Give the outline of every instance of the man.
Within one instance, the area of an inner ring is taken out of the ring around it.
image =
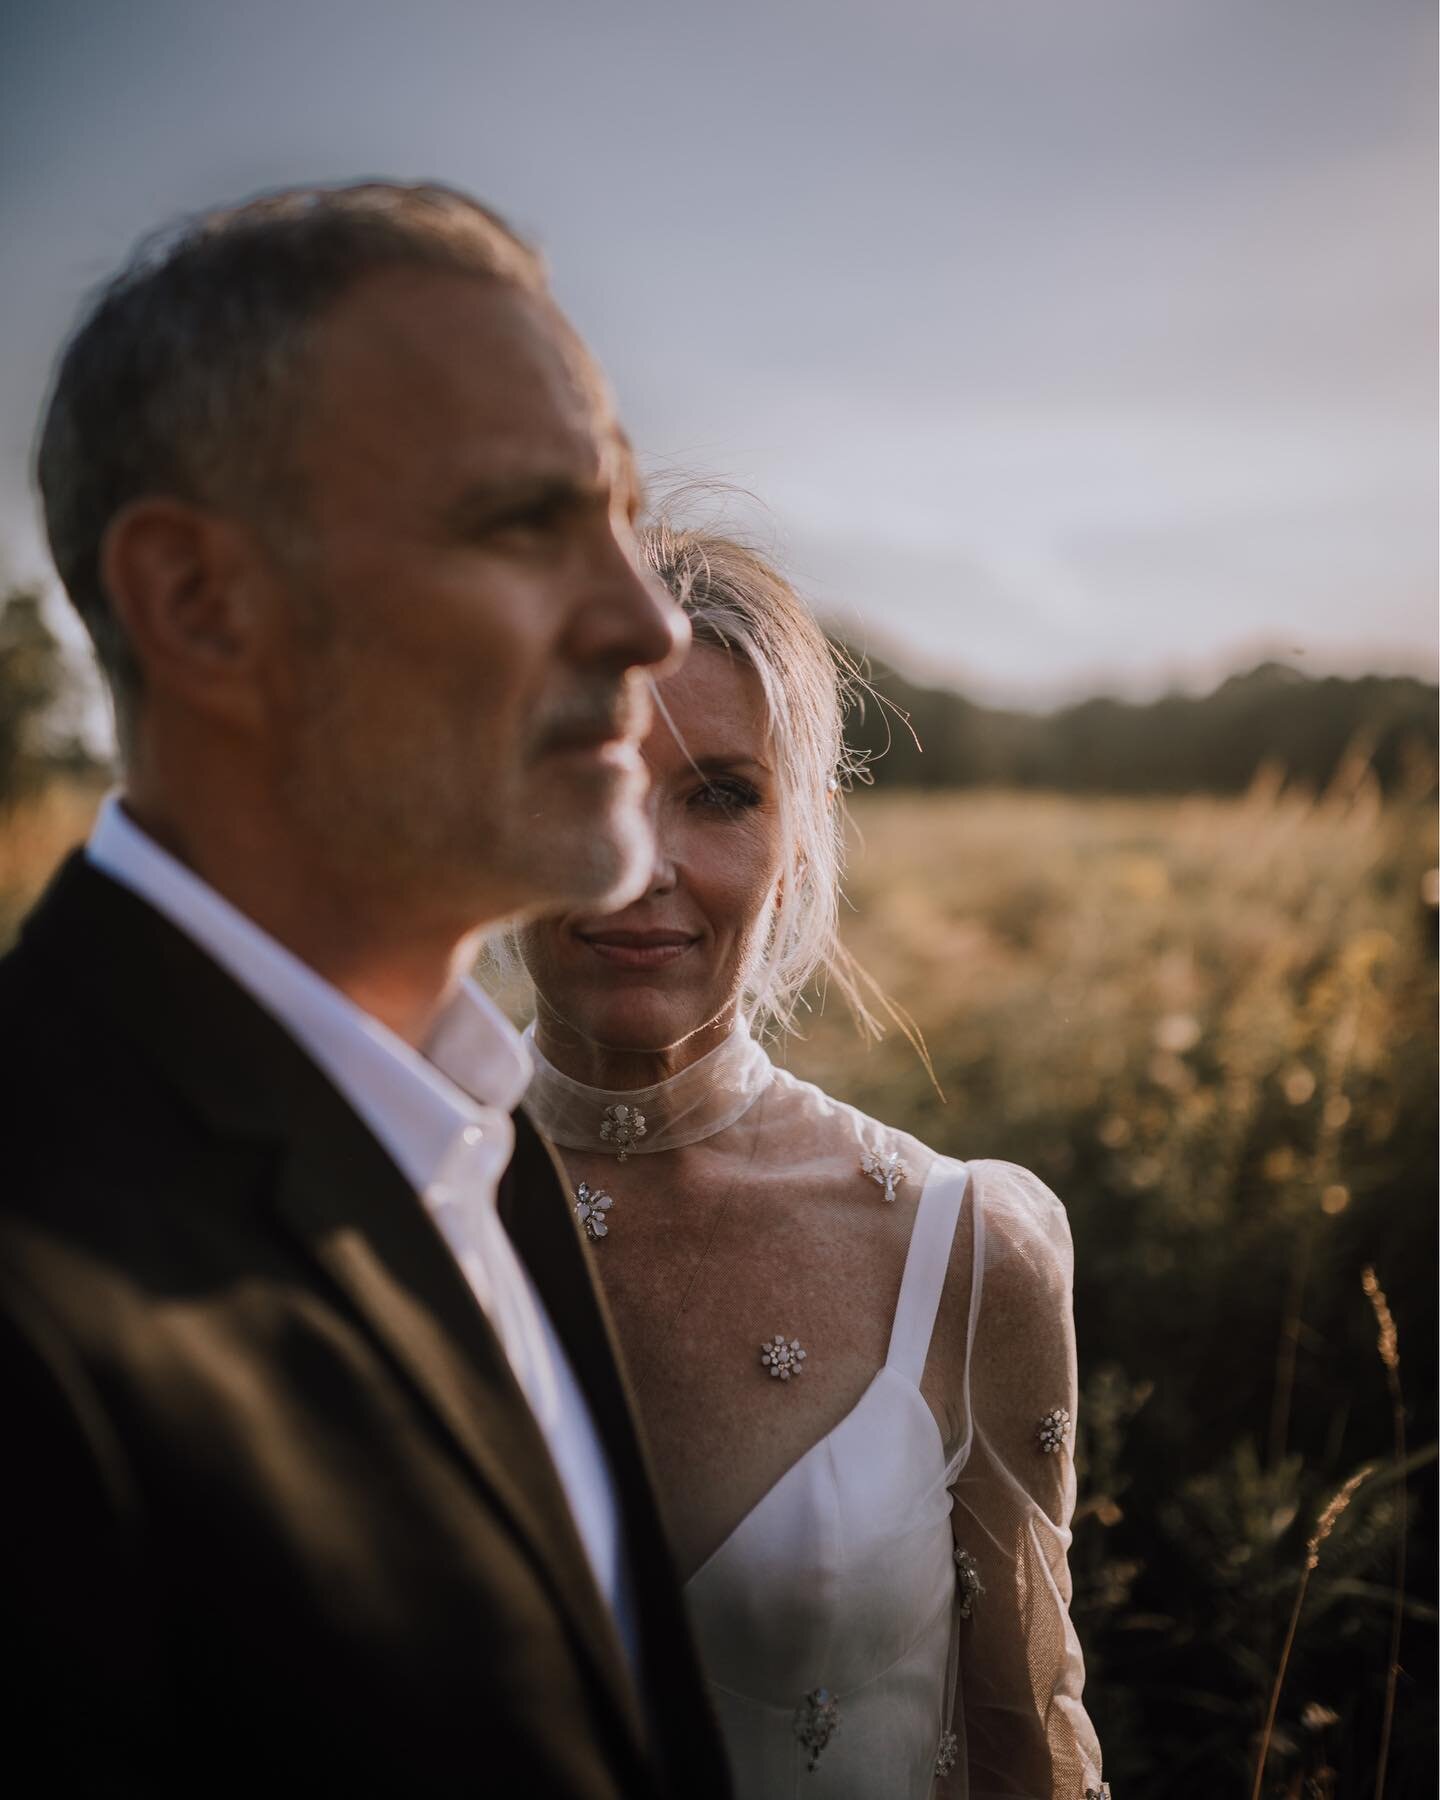
[[[514,1109],[527,1079],[523,1046],[464,977],[484,925],[559,905],[608,906],[639,891],[651,853],[639,743],[647,722],[644,676],[681,652],[685,627],[631,558],[631,462],[595,367],[549,298],[537,258],[490,213],[449,190],[372,185],[275,195],[199,221],[143,251],[99,298],[63,356],[39,442],[38,474],[57,568],[91,633],[115,698],[125,782],[1,965],[0,1375],[6,1414],[1,1589],[21,1680],[8,1684],[8,1744],[36,1759],[35,1793],[716,1796],[728,1790],[607,1328],[552,1161]],[[505,1218],[496,1197],[519,1132]]]

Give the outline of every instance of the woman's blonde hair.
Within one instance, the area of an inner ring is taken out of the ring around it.
[[[867,687],[858,671],[829,639],[791,585],[760,554],[738,540],[704,528],[681,528],[662,521],[648,525],[638,534],[642,559],[689,616],[694,642],[719,647],[747,663],[759,679],[765,699],[775,768],[783,857],[779,897],[766,939],[746,978],[741,1007],[755,1035],[780,1035],[792,1029],[806,990],[817,973],[840,988],[864,1033],[880,1035],[861,989],[872,986],[840,944],[838,926],[847,833],[844,794],[863,768],[843,743],[845,712]]]

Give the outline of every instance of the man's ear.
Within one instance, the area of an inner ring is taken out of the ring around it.
[[[100,580],[139,665],[146,692],[237,723],[260,723],[255,676],[263,659],[268,618],[264,577],[253,545],[241,528],[215,514],[172,497],[140,498],[121,509],[108,526],[101,546]]]

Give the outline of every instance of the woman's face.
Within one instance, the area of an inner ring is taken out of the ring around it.
[[[658,685],[674,731],[659,709],[642,750],[652,779],[650,802],[655,814],[656,859],[647,892],[631,906],[607,916],[573,913],[531,925],[521,933],[521,953],[537,990],[541,1024],[611,1050],[643,1052],[669,1049],[718,1021],[728,1028],[753,958],[761,949],[778,893],[782,857],[777,794],[763,690],[751,666],[720,648],[697,643],[682,667]]]

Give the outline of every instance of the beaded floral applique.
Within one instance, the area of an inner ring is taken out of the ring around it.
[[[1065,1408],[1054,1408],[1039,1423],[1037,1431],[1039,1448],[1046,1454],[1057,1454],[1064,1446],[1071,1423],[1071,1416]]]
[[[810,1691],[801,1702],[794,1716],[794,1729],[796,1737],[809,1754],[808,1769],[812,1772],[816,1769],[819,1757],[839,1728],[839,1707],[837,1699],[824,1687]]]
[[[879,1152],[872,1149],[865,1153],[860,1165],[862,1173],[881,1187],[883,1200],[891,1204],[895,1201],[897,1188],[908,1178],[908,1169],[896,1151],[883,1156]]]
[[[771,1377],[786,1381],[803,1373],[802,1365],[807,1356],[798,1339],[792,1339],[787,1343],[782,1334],[777,1334],[773,1341],[762,1344],[760,1352],[760,1363],[767,1368]]]
[[[633,1145],[646,1135],[646,1117],[639,1109],[623,1104],[605,1106],[600,1127],[601,1140],[616,1146],[618,1160],[623,1163]]]
[[[984,1595],[985,1590],[980,1579],[978,1564],[973,1556],[964,1549],[956,1548],[953,1553],[956,1570],[956,1582],[958,1597],[957,1608],[960,1618],[969,1619],[972,1615],[975,1600]]]
[[[957,1734],[948,1730],[942,1734],[937,1750],[934,1768],[935,1776],[942,1778],[950,1774],[956,1765],[959,1747]]]
[[[590,1240],[599,1240],[607,1236],[609,1228],[604,1215],[613,1207],[613,1198],[604,1189],[592,1188],[583,1180],[576,1189],[575,1213]]]

